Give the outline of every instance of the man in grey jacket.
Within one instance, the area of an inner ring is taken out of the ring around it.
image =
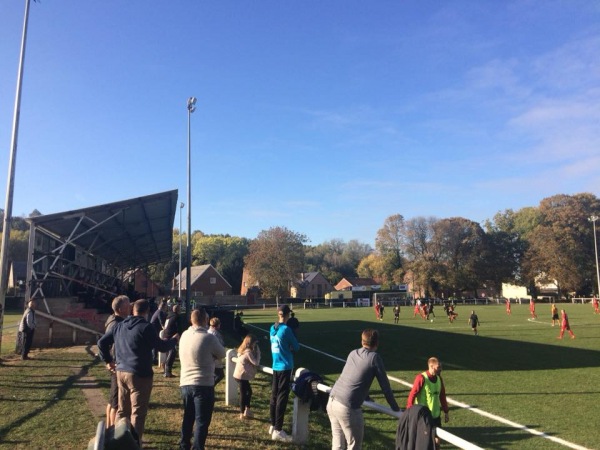
[[[393,411],[399,411],[400,409],[394,397],[381,357],[376,351],[378,347],[378,330],[367,329],[362,332],[362,347],[353,351],[349,354],[341,375],[335,383],[330,393],[330,397],[327,407],[327,412],[331,423],[332,433],[332,450],[361,450],[364,432],[364,420],[361,405],[367,399],[370,387],[374,378],[378,380],[388,403]]]

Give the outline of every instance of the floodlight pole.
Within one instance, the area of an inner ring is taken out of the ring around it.
[[[596,222],[600,217],[596,216],[597,215],[593,215],[588,218],[588,220],[592,222],[593,226],[594,244],[595,253],[596,267],[597,276],[598,290],[597,295],[599,295],[600,297],[600,271],[598,259],[598,251],[596,237],[596,233],[595,224]]]
[[[182,210],[185,205],[182,201],[180,204],[180,216],[179,239],[179,270],[178,293],[178,300],[181,300],[181,285],[182,263]]]
[[[1,351],[2,333],[8,276],[8,250],[11,227],[15,170],[16,162],[20,111],[21,95],[28,24],[30,0],[25,0],[25,8],[21,47],[18,70],[16,95],[15,99],[11,145],[8,174],[2,238],[0,246],[0,349]]]
[[[193,97],[190,97],[187,102],[188,116],[188,141],[187,164],[188,173],[187,176],[187,240],[186,281],[186,299],[185,303],[186,307],[186,316],[189,322],[191,315],[190,307],[191,287],[191,262],[192,258],[191,243],[191,114],[195,111],[197,98]]]

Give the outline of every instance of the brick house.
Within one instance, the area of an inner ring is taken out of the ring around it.
[[[210,264],[195,266],[191,267],[191,274],[190,283],[191,297],[210,296],[223,296],[232,294],[232,288],[228,281]],[[183,269],[180,275],[175,278],[174,290],[178,290],[180,281],[181,283],[182,296],[185,296],[186,286],[186,281],[187,269]]]
[[[323,298],[328,293],[334,291],[333,287],[325,277],[319,272],[309,272],[307,273],[301,273],[298,280],[293,283],[290,290],[290,296],[293,298]]]

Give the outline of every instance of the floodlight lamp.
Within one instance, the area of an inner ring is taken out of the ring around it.
[[[189,112],[194,112],[196,108],[195,106],[197,101],[196,97],[189,97],[187,105]]]

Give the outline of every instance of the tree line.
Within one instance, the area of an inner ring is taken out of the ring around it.
[[[462,217],[441,218],[421,216],[407,219],[400,213],[387,217],[375,237],[375,248],[356,240],[335,239],[316,245],[310,245],[306,235],[278,226],[262,231],[253,239],[222,234],[206,234],[194,230],[192,237],[192,265],[212,264],[232,286],[234,293],[239,293],[244,267],[259,283],[264,296],[271,297],[288,295],[290,286],[302,272],[318,271],[334,285],[342,279],[350,277],[369,277],[386,287],[396,284],[409,284],[426,296],[448,297],[492,286],[499,292],[502,283],[511,283],[527,287],[532,295],[537,296],[541,284],[556,284],[560,296],[589,296],[596,291],[596,265],[593,228],[590,217],[600,212],[600,200],[590,192],[571,195],[561,194],[543,199],[537,207],[526,207],[516,211],[511,209],[501,211],[481,224]],[[179,242],[183,242],[181,259],[185,267],[185,244],[187,236],[174,229],[172,260],[147,268],[152,280],[168,288],[179,271]],[[14,226],[11,235],[11,260],[26,259],[28,227]]]

